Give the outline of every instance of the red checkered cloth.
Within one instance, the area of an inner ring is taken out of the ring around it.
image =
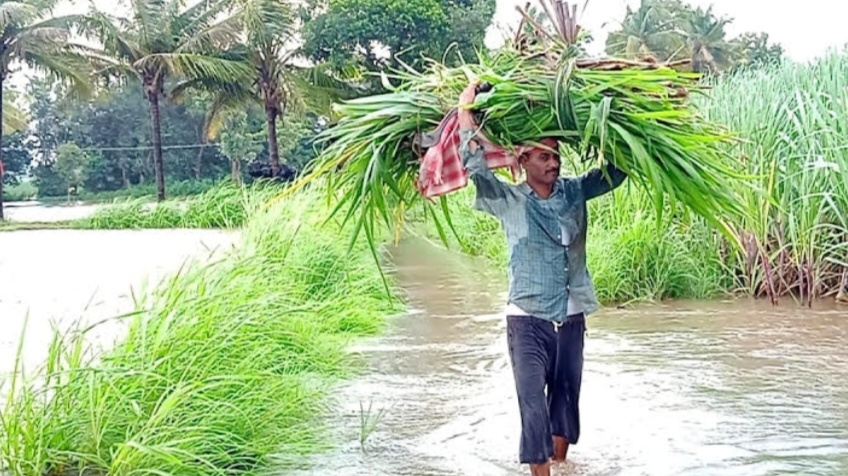
[[[418,181],[418,187],[421,194],[428,199],[445,195],[449,193],[463,188],[467,186],[469,174],[463,165],[460,150],[460,128],[457,114],[451,113],[442,120],[436,133],[440,135],[436,144],[429,148],[422,159]],[[479,132],[475,139],[483,149],[485,159],[490,169],[510,168],[513,178],[516,182],[520,174],[520,167],[518,163],[517,156],[493,144]],[[524,148],[520,148],[516,153],[521,154]]]

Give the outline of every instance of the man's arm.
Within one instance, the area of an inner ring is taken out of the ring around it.
[[[584,195],[586,200],[590,200],[606,194],[618,188],[624,181],[628,177],[625,173],[608,161],[603,168],[596,168],[579,177]]]
[[[512,196],[512,191],[505,183],[501,182],[489,168],[485,158],[483,150],[474,138],[478,130],[471,111],[464,107],[473,103],[476,95],[476,84],[472,83],[466,89],[460,97],[460,106],[457,113],[460,127],[460,145],[459,149],[463,164],[476,188],[475,208],[497,217],[502,214]]]

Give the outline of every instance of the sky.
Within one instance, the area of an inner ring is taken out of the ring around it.
[[[790,59],[805,62],[823,54],[830,48],[841,49],[848,41],[848,28],[845,20],[848,16],[848,3],[843,0],[806,0],[802,2],[783,0],[686,0],[690,4],[707,8],[712,4],[715,14],[735,19],[727,28],[730,38],[747,31],[768,33],[771,40],[781,43]],[[578,16],[578,23],[592,32],[595,40],[589,52],[601,54],[608,31],[615,29],[623,19],[628,5],[635,7],[639,5],[640,0],[589,0],[584,13]],[[495,23],[514,27],[520,19],[516,6],[527,4],[527,0],[498,0]],[[497,45],[498,33],[490,30],[486,43],[492,46]],[[573,0],[578,6],[578,13],[583,6],[585,0]],[[537,4],[538,0],[530,0],[531,4]]]

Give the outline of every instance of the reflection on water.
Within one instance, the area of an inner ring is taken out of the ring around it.
[[[801,310],[789,303],[779,309],[757,303],[675,303],[627,310],[604,310],[588,320],[580,444],[570,451],[571,462],[555,470],[556,475],[762,475],[793,474],[848,475],[848,312],[844,309]],[[307,462],[314,468],[301,474],[368,475],[522,475],[528,471],[517,464],[519,417],[505,340],[505,325],[501,315],[504,281],[482,273],[477,265],[419,243],[407,243],[395,250],[398,276],[415,311],[393,322],[390,333],[355,348],[370,362],[370,373],[340,389],[340,405],[329,418],[341,447],[331,454],[317,455]],[[371,403],[387,412],[362,451],[359,445],[360,405]]]
[[[55,320],[64,328],[83,316],[87,322],[93,322],[133,310],[132,293],[147,281],[152,285],[176,271],[189,258],[205,258],[216,250],[226,249],[236,238],[232,233],[200,230],[89,231],[51,230],[47,231],[21,231],[0,233],[0,344],[0,375],[12,369],[18,338],[28,313],[26,356],[28,362],[40,362],[51,335],[51,320]]]

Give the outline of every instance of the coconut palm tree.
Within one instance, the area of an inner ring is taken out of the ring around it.
[[[223,82],[243,78],[248,72],[244,63],[221,57],[216,52],[226,50],[238,37],[237,25],[226,13],[232,2],[225,0],[202,0],[187,8],[185,0],[130,0],[131,12],[129,18],[116,18],[102,12],[97,12],[89,16],[84,23],[86,33],[93,34],[102,42],[103,52],[101,74],[112,77],[136,77],[142,83],[143,93],[149,104],[153,132],[152,143],[159,201],[165,199],[164,167],[162,149],[160,105],[169,95],[166,88],[171,80],[204,77]]]
[[[220,126],[223,115],[227,110],[241,107],[247,102],[258,102],[264,108],[267,124],[268,147],[272,174],[276,177],[281,167],[278,139],[277,124],[287,113],[309,110],[327,114],[333,101],[353,91],[353,85],[339,78],[327,65],[309,65],[302,59],[297,41],[298,19],[295,8],[289,0],[234,0],[233,21],[238,23],[241,34],[241,42],[228,52],[229,58],[242,60],[249,70],[247,76],[224,82],[215,77],[199,77],[183,82],[178,88],[181,93],[195,87],[217,93],[210,113],[209,134],[213,136]]]
[[[13,124],[13,117],[7,118],[4,112],[9,113],[8,102],[3,96],[3,88],[16,66],[23,64],[35,70],[52,76],[56,79],[69,82],[76,91],[85,91],[88,83],[88,75],[86,71],[85,48],[69,42],[76,17],[51,18],[51,13],[58,0],[0,0],[0,115],[4,129]],[[3,170],[2,153],[0,152],[0,220],[4,218],[3,207]],[[2,130],[0,130],[0,151],[2,150]]]
[[[690,13],[684,27],[692,61],[692,69],[697,72],[709,72],[713,73],[724,69],[732,65],[736,52],[734,46],[727,39],[725,28],[732,20],[715,16],[710,6],[706,11],[699,7]]]
[[[655,57],[660,60],[671,60],[684,47],[683,36],[678,27],[679,17],[683,7],[676,2],[667,2],[655,0],[643,0],[639,7],[633,11],[628,5],[626,15],[620,30],[611,32],[607,39],[606,46],[606,51],[608,55],[632,59],[649,56]]]

